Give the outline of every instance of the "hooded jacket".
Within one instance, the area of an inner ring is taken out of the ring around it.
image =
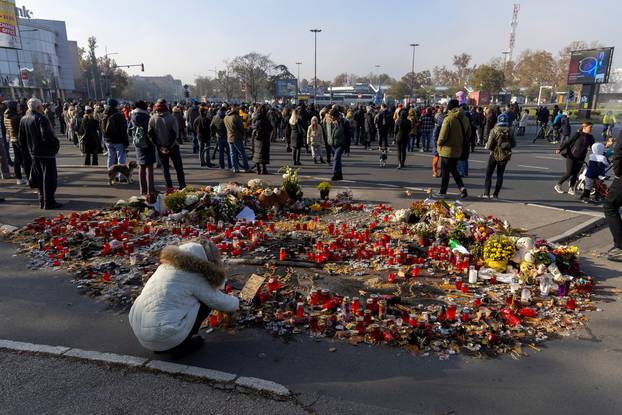
[[[235,312],[239,307],[239,300],[220,291],[224,287],[225,275],[219,256],[210,262],[202,245],[195,241],[178,246],[166,246],[161,253],[161,264],[145,285],[141,293],[134,303],[129,314],[129,321],[133,331],[141,344],[149,350],[158,351],[168,350],[180,344],[189,334],[195,322],[201,302],[211,308],[226,312]]]
[[[111,107],[104,111],[104,114],[101,120],[100,127],[106,142],[110,144],[122,144],[127,148],[129,145],[129,139],[127,133],[127,123],[123,114],[113,107]]]
[[[447,114],[443,120],[437,143],[438,152],[441,157],[459,159],[462,155],[463,146],[465,135],[470,138],[471,128],[470,122],[461,108],[452,108]]]
[[[591,179],[596,179],[600,176],[604,176],[609,163],[606,156],[604,155],[605,149],[604,145],[601,143],[596,143],[591,146],[592,154],[590,154],[588,164],[587,170],[585,176]]]
[[[156,111],[150,118],[148,126],[148,136],[158,149],[162,147],[169,149],[171,149],[179,145],[177,140],[179,136],[178,124],[176,119],[168,111],[158,112]]]
[[[221,110],[213,117],[210,127],[212,135],[218,139],[227,139],[227,129],[225,125],[224,120],[226,113]]]
[[[227,113],[224,119],[224,123],[227,131],[227,139],[228,143],[233,143],[242,141],[244,137],[245,131],[243,123],[238,111],[231,110],[227,112]]]

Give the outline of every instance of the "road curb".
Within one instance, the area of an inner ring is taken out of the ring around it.
[[[188,377],[209,383],[213,386],[223,389],[237,390],[242,393],[255,392],[279,400],[291,397],[291,393],[288,388],[282,385],[268,380],[250,377],[244,377],[236,374],[194,366],[185,365],[176,363],[127,355],[86,350],[64,346],[54,346],[0,339],[0,350],[7,350],[15,352],[22,352],[53,355],[53,356],[114,365],[175,376]]]
[[[563,233],[548,239],[548,242],[553,243],[559,243],[572,238],[592,228],[599,226],[605,222],[605,217],[593,217],[583,223],[576,226]]]

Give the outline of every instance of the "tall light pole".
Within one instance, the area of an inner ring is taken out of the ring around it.
[[[504,76],[506,75],[507,71],[507,63],[508,55],[512,52],[508,51],[503,51],[502,53],[504,57],[503,62],[503,70]]]
[[[417,46],[421,46],[417,43],[411,43],[410,45],[412,48],[412,54],[411,75],[411,101],[414,96],[415,78],[414,64],[415,60],[415,50]]]
[[[297,82],[296,95],[296,99],[297,103],[295,104],[298,104],[299,95],[300,77],[300,65],[303,63],[301,62],[296,62],[297,68]]]
[[[310,32],[314,33],[314,93],[313,102],[314,106],[316,104],[317,86],[317,34],[321,32],[323,30],[319,29],[310,29]]]

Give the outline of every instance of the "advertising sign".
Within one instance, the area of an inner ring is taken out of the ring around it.
[[[571,54],[567,83],[570,85],[579,84],[602,84],[608,82],[614,47],[574,51]]]
[[[9,0],[0,0],[0,47],[4,48],[21,49],[21,41],[20,39],[17,21],[15,5],[15,1]]]
[[[275,81],[275,92],[277,97],[296,97],[297,87],[297,79],[279,79]]]

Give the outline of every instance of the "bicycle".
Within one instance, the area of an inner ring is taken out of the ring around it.
[[[547,123],[538,122],[538,126],[537,130],[536,135],[532,141],[533,145],[539,139],[546,139],[550,143],[556,142],[555,135],[560,132]]]

